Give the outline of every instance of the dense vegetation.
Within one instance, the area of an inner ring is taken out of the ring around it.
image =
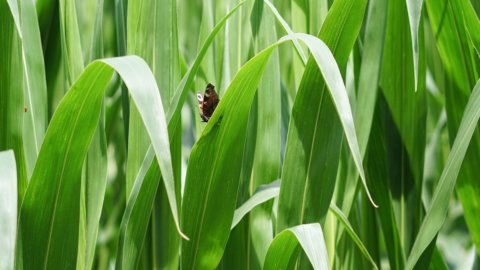
[[[468,269],[480,267],[480,81],[480,0],[222,0],[0,0],[0,269],[311,269]],[[221,99],[208,123],[201,120],[196,92],[203,93],[208,82],[213,84]]]

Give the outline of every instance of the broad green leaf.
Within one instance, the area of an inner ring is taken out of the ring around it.
[[[321,227],[318,223],[313,223],[311,224],[305,224],[286,229],[278,234],[274,239],[269,248],[263,269],[290,269],[291,264],[291,260],[295,258],[298,248],[301,247],[306,254],[313,268],[317,270],[329,269],[328,257],[323,234]]]
[[[283,42],[296,38],[302,40],[310,49],[316,63],[322,72],[338,110],[342,112],[339,116],[344,125],[344,129],[352,154],[357,159],[360,155],[353,125],[353,121],[345,90],[338,67],[327,46],[317,38],[303,34],[297,34],[293,36],[287,36],[258,54],[253,58],[241,69],[232,82],[204,130],[202,135],[194,146],[189,160],[184,197],[182,208],[182,227],[191,237],[191,241],[185,242],[182,247],[182,266],[189,268],[211,269],[217,266],[224,249],[233,216],[239,182],[239,174],[248,114],[258,84],[270,55],[275,47]],[[363,175],[363,168],[358,165],[359,174]]]
[[[353,118],[348,119],[351,112],[348,99],[340,73],[331,81],[327,78],[323,78],[314,60],[319,60],[314,56],[308,61],[293,107],[290,121],[284,162],[282,170],[282,186],[280,194],[277,224],[277,231],[302,223],[322,221],[326,214],[332,197],[338,163],[339,153],[342,139],[341,129],[342,125],[362,181],[364,181],[361,157],[353,142],[357,140],[353,124]],[[335,1],[328,14],[319,37],[329,46],[335,58],[328,61],[320,71],[328,72],[327,76],[332,75],[328,63],[338,63],[341,71],[345,66],[349,55],[361,27],[367,2],[362,0],[350,1],[341,1]],[[327,95],[327,89],[331,91],[331,95]],[[341,121],[335,115],[336,110]],[[317,46],[316,50],[322,49]]]
[[[81,46],[80,30],[78,24],[76,6],[75,0],[59,0],[59,7],[60,29],[61,59],[64,70],[65,78],[62,78],[64,83],[65,88],[61,90],[65,91],[70,88],[80,75],[84,68],[83,54]],[[87,225],[86,208],[86,191],[87,181],[85,176],[89,176],[86,172],[84,166],[81,178],[80,193],[80,209],[78,245],[78,255],[76,268],[80,269],[85,268],[86,255],[87,235],[86,229]]]
[[[29,245],[23,245],[23,256],[30,259],[24,261],[25,268],[49,269],[58,267],[70,269],[76,266],[77,254],[80,202],[80,175],[83,162],[99,119],[102,99],[105,89],[115,69],[124,80],[142,116],[155,151],[170,201],[170,205],[174,219],[178,221],[176,200],[174,190],[173,177],[166,124],[160,97],[155,81],[146,64],[138,57],[131,56],[96,61],[89,65],[62,101],[54,115],[46,134],[33,175],[22,206],[20,221],[23,240]]]
[[[13,269],[14,267],[15,243],[17,231],[17,180],[15,160],[14,152],[11,150],[0,152],[0,243],[2,247],[0,250],[0,269]]]
[[[218,264],[222,255],[229,233],[236,201],[244,142],[249,108],[253,100],[254,95],[267,61],[274,48],[270,47],[250,60],[237,74],[233,80],[197,142],[192,149],[187,170],[186,183],[182,208],[182,229],[190,236],[190,240],[182,243],[182,268],[189,269],[214,269]]]
[[[431,204],[423,221],[406,264],[406,269],[412,269],[423,252],[434,238],[441,228],[445,220],[447,214],[449,201],[448,199],[452,195],[459,172],[466,153],[476,127],[480,117],[480,80],[473,90],[463,116],[456,138],[442,174],[433,196]]]
[[[132,212],[129,216],[134,216],[141,214],[142,218],[127,218],[125,215],[122,227],[130,228],[132,232],[127,229],[122,229],[126,235],[121,236],[125,238],[122,248],[126,250],[125,254],[129,254],[129,252],[137,252],[136,255],[140,255],[138,249],[141,249],[141,243],[143,243],[144,235],[141,234],[146,232],[148,223],[144,221],[150,217],[150,211],[144,211],[143,205],[150,205],[154,203],[155,196],[150,193],[132,197],[127,188],[127,192],[130,194],[128,198],[128,204]],[[199,65],[208,48],[212,42],[215,36],[220,30],[229,18],[244,2],[241,2],[218,23],[207,38],[193,65],[185,75],[176,90],[174,99],[170,106],[169,114],[167,116],[168,128],[169,132],[176,130],[179,123],[179,114],[189,88],[193,82],[193,79],[199,68]],[[155,188],[158,184],[159,179],[151,178],[151,181],[141,181],[142,188],[139,188],[139,192],[148,192],[151,188]],[[117,256],[117,262],[122,262],[122,264],[117,263],[117,267],[129,266],[137,264],[139,258],[134,256],[124,261]],[[139,150],[135,148],[139,143],[143,144],[142,140],[138,139],[133,142],[129,140],[129,146],[136,150],[134,153],[139,153]],[[132,132],[138,132],[137,128],[130,126],[130,137]],[[141,162],[143,163],[146,157],[142,156]],[[137,179],[137,175],[132,175],[133,179]],[[138,174],[138,169],[130,171],[133,174],[135,170]],[[150,166],[158,166],[156,163]],[[148,170],[155,170],[155,168],[151,168]],[[135,158],[141,158],[139,155]],[[134,181],[130,184],[134,185]],[[171,263],[175,263],[173,260]]]
[[[187,72],[178,86],[175,95],[173,102],[171,103],[169,112],[167,116],[168,127],[169,131],[178,129],[179,117],[180,110],[186,97],[187,92],[193,82],[193,78],[198,71],[200,63],[213,40],[215,36],[225,24],[227,20],[244,2],[241,2],[233,9],[217,24],[208,37],[191,68]],[[131,227],[140,232],[145,233],[148,225],[148,217],[151,211],[146,211],[140,206],[154,204],[155,194],[148,193],[142,195],[129,197],[128,205],[132,205],[132,212],[138,211],[144,214],[141,218],[124,218],[122,227]],[[140,233],[134,236],[124,235],[125,238],[130,237],[134,240],[127,240],[120,248],[131,250],[137,252],[141,243],[143,243],[144,236]],[[145,187],[139,188],[140,192],[144,190],[148,190],[158,185],[158,179],[153,178],[157,183],[144,181],[142,182]],[[136,263],[139,258],[133,258],[125,261],[127,266]],[[132,132],[138,132],[138,129],[131,125],[129,126],[130,131],[129,136],[132,136]],[[129,141],[129,146],[137,152],[139,151],[132,146],[133,141]],[[129,254],[130,251],[125,251],[121,250],[122,254]],[[141,162],[144,162],[145,156],[142,156]],[[140,140],[135,140],[142,144],[144,143]],[[124,232],[129,233],[127,229],[123,229]],[[137,176],[130,176],[134,180]],[[117,257],[117,261],[122,259]],[[131,185],[135,184],[132,180]],[[151,166],[157,166],[155,163]],[[134,171],[139,169],[131,171],[132,175]],[[122,267],[120,264],[116,267]],[[130,216],[136,215],[132,213]],[[154,168],[149,169],[154,171]],[[171,263],[175,263],[173,260]]]

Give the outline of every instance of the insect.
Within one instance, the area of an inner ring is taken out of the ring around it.
[[[199,103],[200,115],[203,122],[208,122],[219,102],[220,101],[218,95],[215,91],[215,86],[209,83],[208,83],[206,87],[204,95],[200,94],[202,93],[197,93],[197,98]]]

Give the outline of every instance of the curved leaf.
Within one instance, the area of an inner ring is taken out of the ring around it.
[[[285,154],[285,159],[282,170],[282,185],[279,199],[277,223],[277,231],[299,224],[313,222],[322,222],[327,213],[333,193],[337,173],[339,156],[342,139],[342,122],[344,128],[354,120],[345,118],[340,121],[334,115],[336,111],[342,117],[351,113],[348,99],[345,89],[329,89],[343,84],[342,75],[328,77],[334,81],[328,81],[322,76],[315,58],[311,56],[306,66],[293,106],[288,131]],[[334,2],[326,18],[319,35],[335,56],[326,60],[322,71],[327,70],[332,62],[341,66],[336,70],[344,70],[348,57],[360,30],[367,2],[363,0],[339,0]],[[345,130],[348,137],[354,136],[355,130],[353,126]],[[361,165],[361,159],[355,158],[355,165]],[[315,51],[324,51],[324,46],[316,47]],[[349,109],[345,111],[341,108],[335,108],[336,104]],[[342,96],[340,100],[336,100],[334,105],[333,99]],[[328,95],[328,91],[335,91],[335,94]],[[355,140],[347,139],[348,144]],[[350,145],[353,150],[355,146]],[[364,174],[359,170],[360,175]]]
[[[116,267],[128,269],[137,264],[141,254],[139,249],[144,240],[148,225],[148,221],[151,211],[144,210],[154,203],[155,195],[150,192],[150,189],[157,187],[159,179],[154,177],[147,180],[139,178],[137,173],[135,180],[132,184],[135,188],[138,180],[142,180],[137,185],[142,185],[132,192],[128,198],[127,209],[131,209],[131,213],[126,212],[123,218],[121,228],[121,233],[117,257],[117,263]],[[178,114],[180,111],[189,89],[193,83],[193,79],[198,71],[201,62],[216,35],[225,24],[228,18],[233,15],[244,2],[240,2],[237,6],[230,11],[215,27],[205,41],[193,64],[184,76],[178,86],[166,117],[169,130],[176,130],[179,120]],[[149,171],[153,171],[158,169],[158,164],[151,163]],[[120,253],[129,256],[127,260],[120,257]],[[142,218],[131,218],[140,214]],[[146,155],[142,160],[142,164],[147,157]]]
[[[288,40],[298,39],[304,42],[309,48],[316,62],[323,74],[338,111],[353,156],[357,159],[359,174],[364,175],[351,112],[345,88],[337,65],[327,46],[318,38],[304,34],[297,34],[287,36],[258,54],[243,66],[235,77],[205,128],[202,135],[194,146],[189,161],[187,171],[184,201],[182,207],[182,228],[191,237],[191,241],[185,242],[182,247],[182,267],[191,268],[210,269],[215,268],[220,260],[230,229],[235,208],[236,196],[238,188],[246,126],[250,107],[265,66],[274,48]]]
[[[265,259],[265,263],[263,269],[267,270],[282,269],[290,269],[292,259],[295,259],[296,252],[299,246],[303,249],[310,261],[314,269],[319,270],[329,269],[328,257],[323,234],[320,224],[316,223],[311,224],[306,224],[297,226],[284,230],[275,237],[269,248]]]
[[[132,98],[138,107],[154,148],[167,192],[172,213],[178,225],[178,220],[167,129],[161,99],[154,78],[147,65],[139,57],[129,56],[96,61],[89,65],[61,102],[50,123],[22,207],[20,216],[21,222],[22,238],[27,245],[23,245],[23,256],[30,259],[25,261],[25,268],[52,269],[50,268],[71,269],[76,267],[80,202],[80,175],[83,162],[99,120],[102,98],[115,69],[123,79],[130,91]]]

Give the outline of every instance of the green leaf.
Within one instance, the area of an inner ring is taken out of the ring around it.
[[[15,244],[17,229],[17,180],[15,159],[14,152],[11,150],[0,152],[0,230],[0,244],[2,247],[0,250],[0,269],[13,269],[14,267]]]
[[[23,245],[23,256],[29,259],[24,262],[25,268],[36,268],[45,269],[56,268],[69,269],[76,267],[80,202],[80,175],[83,162],[99,119],[102,99],[105,89],[115,69],[124,80],[142,116],[155,151],[167,191],[173,216],[178,225],[177,207],[173,182],[173,176],[166,124],[160,97],[155,81],[146,64],[138,57],[130,56],[96,61],[89,65],[62,101],[54,115],[46,134],[21,211],[20,220],[23,241],[29,245]]]
[[[263,269],[290,269],[290,261],[295,258],[296,252],[300,246],[307,256],[314,269],[318,270],[325,269],[329,269],[328,257],[323,234],[321,227],[318,223],[311,223],[297,226],[284,230],[275,237],[269,248]]]
[[[211,269],[216,267],[219,261],[228,237],[234,210],[239,182],[239,175],[248,114],[258,84],[270,55],[275,47],[283,42],[296,38],[302,40],[310,49],[316,63],[324,75],[331,94],[340,112],[340,116],[349,145],[354,157],[359,159],[360,155],[353,125],[353,120],[341,76],[335,61],[327,46],[317,38],[304,34],[297,34],[293,36],[287,36],[258,54],[248,62],[238,73],[230,85],[204,130],[201,137],[193,147],[187,171],[186,184],[182,209],[182,228],[192,237],[191,241],[185,242],[182,247],[182,266],[189,268]],[[363,175],[363,168],[358,165],[359,174]]]
[[[25,148],[25,154],[27,165],[27,174],[29,178],[32,174],[35,162],[42,143],[47,124],[47,98],[46,83],[44,61],[37,16],[34,3],[30,0],[19,1],[21,31],[19,34],[22,38],[22,56],[25,81],[24,87],[25,105],[26,111],[24,119],[24,132],[23,136]]]
[[[277,224],[277,230],[308,222],[322,222],[327,212],[332,197],[338,165],[339,153],[342,139],[341,127],[343,127],[346,135],[347,141],[355,161],[356,166],[363,182],[365,178],[363,173],[362,162],[356,141],[356,136],[348,98],[340,72],[333,72],[332,64],[338,63],[341,71],[345,66],[349,55],[361,27],[367,2],[363,0],[349,1],[340,0],[335,2],[328,14],[319,37],[329,46],[335,58],[324,62],[318,70],[318,56],[311,57],[306,67],[293,107],[288,131],[285,158],[282,170],[282,186],[280,194]],[[314,51],[325,50],[316,45]],[[340,121],[336,116],[335,110],[340,117]],[[320,70],[325,74],[323,79]],[[325,55],[325,51],[320,54]]]
[[[406,269],[412,269],[423,252],[434,238],[441,228],[445,220],[447,214],[449,203],[448,198],[452,195],[459,172],[470,142],[480,117],[480,80],[473,90],[466,108],[453,146],[438,184],[433,195],[432,202],[423,221],[406,264]]]
[[[134,196],[129,192],[127,208],[131,208],[133,212],[127,216],[135,216],[141,214],[142,218],[133,218],[125,216],[122,222],[122,231],[126,235],[121,235],[124,239],[119,250],[123,249],[127,250],[125,254],[133,252],[138,256],[140,254],[138,249],[141,249],[148,223],[144,221],[150,217],[150,211],[145,211],[144,206],[148,206],[154,203],[155,196],[150,193],[150,189],[158,186],[159,179],[151,178],[151,180],[141,182],[142,187],[138,188],[140,193],[148,192],[147,193]],[[227,20],[244,2],[240,2],[237,6],[230,11],[215,27],[207,38],[201,50],[197,56],[193,64],[187,72],[178,86],[176,90],[174,99],[170,105],[170,109],[167,118],[169,132],[177,129],[179,122],[179,113],[195,75],[198,72],[199,66],[208,48],[213,41],[215,36],[225,24]],[[136,265],[139,258],[134,256],[125,261],[117,256],[117,262],[123,262],[116,267],[120,267],[127,266],[124,268],[129,269],[131,265]],[[127,191],[129,185],[134,185],[137,178],[138,170],[130,170],[132,175],[128,176],[128,168],[127,170],[127,179],[132,178],[132,182],[127,181]],[[135,141],[144,144],[139,138],[133,142],[129,140],[129,146],[136,150],[134,153],[140,153],[138,149],[138,143],[134,144]],[[137,155],[137,158],[141,161],[140,166],[145,161],[146,156]],[[137,128],[130,126],[131,131],[129,135],[132,136],[132,132],[138,132]],[[155,168],[149,168],[149,170],[155,170]],[[157,166],[157,164],[153,164],[150,166]],[[129,159],[133,158],[130,155]],[[133,174],[135,171],[137,174]]]
[[[182,268],[191,269],[212,269],[216,267],[220,260],[228,237],[235,207],[243,149],[245,138],[245,129],[247,122],[248,114],[255,92],[268,59],[274,47],[269,47],[248,62],[236,75],[206,126],[201,136],[192,149],[187,170],[186,183],[182,208],[182,228],[192,239],[182,244]]]

